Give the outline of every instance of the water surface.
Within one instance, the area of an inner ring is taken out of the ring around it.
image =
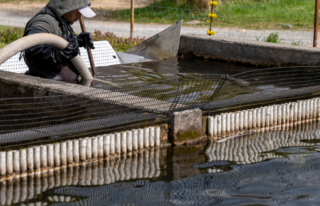
[[[320,152],[320,136],[319,123],[311,123],[294,128],[284,127],[273,130],[251,134],[235,138],[185,147],[150,150],[129,157],[101,162],[97,164],[58,170],[51,174],[30,177],[16,181],[9,181],[0,183],[0,205],[12,205],[19,202],[32,205],[183,205],[320,205]]]

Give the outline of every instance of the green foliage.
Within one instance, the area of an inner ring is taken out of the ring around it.
[[[264,42],[276,43],[280,43],[279,36],[279,34],[277,33],[272,33],[266,38],[264,38]]]
[[[314,0],[308,0],[301,1],[285,0],[232,0],[228,1],[222,0],[217,0],[219,4],[213,13],[217,14],[217,18],[213,19],[213,27],[234,27],[263,30],[274,29],[286,30],[287,29],[298,29],[309,30],[313,28],[314,8]],[[196,20],[200,22],[195,25],[209,26],[210,20],[208,16],[209,10],[204,8],[206,7],[198,5],[195,0],[162,0],[145,7],[139,8],[135,8],[134,17],[136,23],[162,23],[169,24],[182,20],[185,22]],[[102,9],[96,9],[97,13],[100,13],[108,19],[120,21],[130,21],[130,9],[116,10],[107,10],[100,8]]]
[[[116,51],[124,51],[131,48],[145,40],[145,38],[138,38],[140,37],[134,38],[126,38],[118,37],[112,33],[111,32],[107,32],[103,34],[101,31],[97,30],[92,34],[92,39],[95,41],[100,41],[105,40],[109,41],[109,42]]]
[[[24,29],[22,28],[18,28],[16,27],[12,28],[4,27],[0,27],[0,48],[4,47],[5,45],[10,43],[22,37],[24,32]]]
[[[293,45],[298,46],[302,45],[301,41],[294,41],[290,43]]]

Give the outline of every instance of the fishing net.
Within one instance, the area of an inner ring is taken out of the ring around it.
[[[101,89],[92,89],[91,91],[74,95],[50,96],[42,97],[22,98],[0,99],[0,148],[17,147],[27,144],[40,144],[54,142],[59,140],[91,136],[125,130],[131,128],[146,127],[167,121],[174,112],[198,108],[206,112],[219,112],[237,108],[242,108],[286,100],[318,95],[320,91],[320,67],[292,67],[290,68],[275,68],[255,70],[230,76],[224,75],[213,75],[191,74],[168,80],[136,84],[129,84],[119,87],[112,87]]]
[[[212,111],[219,112],[228,110],[254,106],[261,104],[268,104],[274,102],[278,102],[286,100],[302,98],[320,94],[320,67],[309,66],[311,67],[308,67],[273,68],[254,70],[230,76],[225,82],[223,86],[219,92],[210,103],[202,109]]]
[[[222,86],[226,78],[224,75],[192,75],[169,80],[139,84],[130,84],[120,87],[111,87],[108,89],[97,89],[76,95],[69,95],[23,98],[0,99],[0,147],[17,147],[26,144],[41,144],[69,138],[91,136],[119,130],[123,130],[129,127],[148,126],[164,121],[174,112],[196,108],[205,107],[214,97]]]

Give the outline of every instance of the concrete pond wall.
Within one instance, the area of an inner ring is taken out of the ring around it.
[[[186,54],[191,54],[202,58],[227,61],[236,62],[254,65],[271,66],[279,67],[280,66],[311,66],[320,64],[320,49],[316,48],[299,46],[276,43],[271,43],[255,41],[234,39],[226,39],[213,36],[195,35],[181,35],[179,52],[181,55]]]
[[[134,148],[143,151],[170,145],[180,145],[192,143],[208,139],[214,139],[229,138],[253,132],[268,130],[275,128],[292,127],[308,121],[316,121],[320,119],[320,100],[316,98],[300,101],[294,101],[240,111],[230,111],[226,113],[215,113],[209,116],[205,114],[199,109],[175,112],[167,122],[161,125],[150,125],[140,130],[123,131],[115,134],[104,134],[100,136],[77,139],[70,141],[58,142],[54,145],[45,145],[26,148],[20,150],[2,151],[0,154],[1,178],[11,178],[20,175],[21,171],[25,173],[32,173],[41,171],[47,168],[57,168],[68,165],[81,163],[80,156],[87,157],[91,160],[100,159],[108,159],[112,149],[119,156],[130,154]],[[320,50],[312,48],[239,40],[230,40],[205,36],[183,35],[181,39],[179,54],[192,54],[204,58],[216,59],[226,61],[231,61],[257,65],[281,66],[286,65],[316,65],[320,63]],[[95,92],[96,88],[72,84],[2,71],[0,71],[0,98],[49,96],[56,95],[71,95],[76,96],[81,94],[83,98],[98,100],[96,96],[91,96],[89,92]],[[112,104],[119,104],[130,107],[136,103],[120,101],[114,98]],[[86,153],[81,154],[81,143],[86,144],[83,149]],[[115,138],[111,148],[110,136]],[[144,110],[149,108],[146,104]],[[139,136],[144,143],[140,142]],[[28,154],[31,159],[23,161],[28,159]],[[110,104],[107,100],[105,104]],[[145,135],[141,132],[145,130]],[[51,153],[56,150],[56,153]]]

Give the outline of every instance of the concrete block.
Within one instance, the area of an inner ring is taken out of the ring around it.
[[[220,60],[244,63],[247,64],[269,66],[294,66],[317,65],[320,63],[318,56],[320,55],[320,50],[317,48],[272,43],[237,39],[230,39],[215,37],[204,35],[182,35],[181,37],[179,51],[180,54],[192,54],[196,56]]]
[[[179,112],[175,112],[171,118],[170,123],[169,141],[173,143],[176,142],[189,141],[196,140],[197,138],[202,136],[202,111],[199,109],[195,109],[193,110],[187,110]]]

